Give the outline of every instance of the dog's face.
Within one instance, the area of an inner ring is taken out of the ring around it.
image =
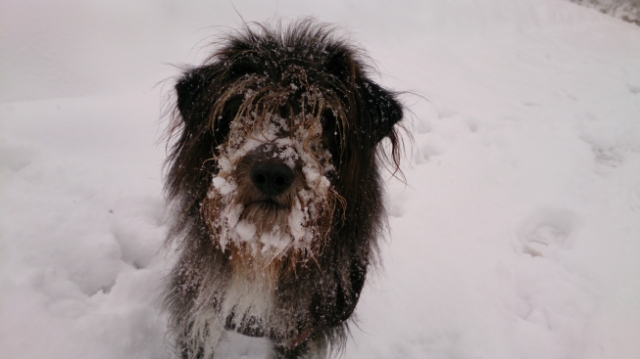
[[[181,197],[184,216],[193,216],[197,210],[213,239],[221,248],[272,260],[290,252],[300,253],[302,258],[320,250],[334,231],[349,220],[349,213],[360,205],[352,192],[363,193],[361,188],[376,169],[376,149],[381,139],[390,138],[394,149],[397,139],[394,125],[402,118],[402,109],[391,93],[369,80],[356,51],[340,41],[329,38],[321,28],[298,28],[283,34],[274,34],[263,28],[260,33],[251,31],[229,38],[204,66],[191,69],[176,84],[179,122],[175,127],[182,132],[171,154],[172,165],[169,177],[170,196]]]

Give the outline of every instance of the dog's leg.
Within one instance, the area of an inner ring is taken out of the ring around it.
[[[192,333],[193,327],[191,323],[177,340],[177,347],[178,351],[177,356],[180,359],[212,359],[215,357],[214,352],[220,342],[226,340],[227,335],[221,326],[216,325],[216,322],[209,322],[204,329],[206,333],[204,337],[200,339],[194,338]]]

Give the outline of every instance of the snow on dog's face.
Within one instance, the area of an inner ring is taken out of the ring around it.
[[[331,187],[330,177],[335,174],[330,151],[325,148],[322,133],[322,107],[323,97],[308,95],[296,98],[295,102],[302,102],[293,106],[278,105],[275,109],[272,101],[264,101],[261,96],[273,92],[273,88],[263,91],[252,89],[245,92],[243,101],[230,124],[226,140],[216,148],[217,174],[213,176],[209,189],[201,207],[202,214],[215,240],[222,248],[271,260],[291,251],[297,251],[303,256],[310,255],[321,246],[323,240],[329,231],[337,195]],[[218,115],[212,122],[213,126],[225,120],[223,115]],[[295,113],[295,107],[305,109]]]

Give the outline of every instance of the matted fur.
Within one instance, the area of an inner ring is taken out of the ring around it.
[[[279,25],[272,27],[254,24],[224,38],[204,65],[186,70],[175,86],[177,97],[175,117],[170,129],[172,147],[168,160],[166,191],[173,208],[174,218],[168,241],[177,243],[180,257],[169,278],[165,302],[181,358],[212,358],[218,341],[225,330],[234,330],[246,335],[267,337],[273,342],[275,358],[324,358],[331,348],[341,347],[345,340],[347,321],[355,309],[367,272],[377,249],[376,241],[384,225],[384,211],[378,161],[383,155],[397,171],[400,148],[395,124],[402,119],[402,109],[394,94],[369,80],[361,51],[336,35],[330,27],[305,19],[284,27]],[[262,164],[278,166],[291,174],[291,181],[282,192],[274,194],[260,189],[251,175],[253,169]],[[389,140],[391,156],[386,155],[380,144],[383,139]]]

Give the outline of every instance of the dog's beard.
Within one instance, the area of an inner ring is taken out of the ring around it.
[[[265,264],[294,251],[297,259],[313,257],[313,252],[321,247],[332,225],[334,208],[337,196],[332,188],[328,176],[335,170],[331,164],[331,155],[321,144],[321,127],[317,119],[309,115],[287,120],[272,114],[259,120],[249,117],[235,119],[232,123],[227,141],[218,147],[217,163],[219,171],[213,178],[208,194],[201,207],[202,214],[212,234],[212,240],[217,241],[223,250],[229,248],[234,252],[240,251],[258,258]],[[256,192],[242,163],[243,159],[259,147],[271,158],[278,158],[298,175],[293,184],[283,195],[261,199],[251,193]],[[283,132],[290,135],[282,137]]]

